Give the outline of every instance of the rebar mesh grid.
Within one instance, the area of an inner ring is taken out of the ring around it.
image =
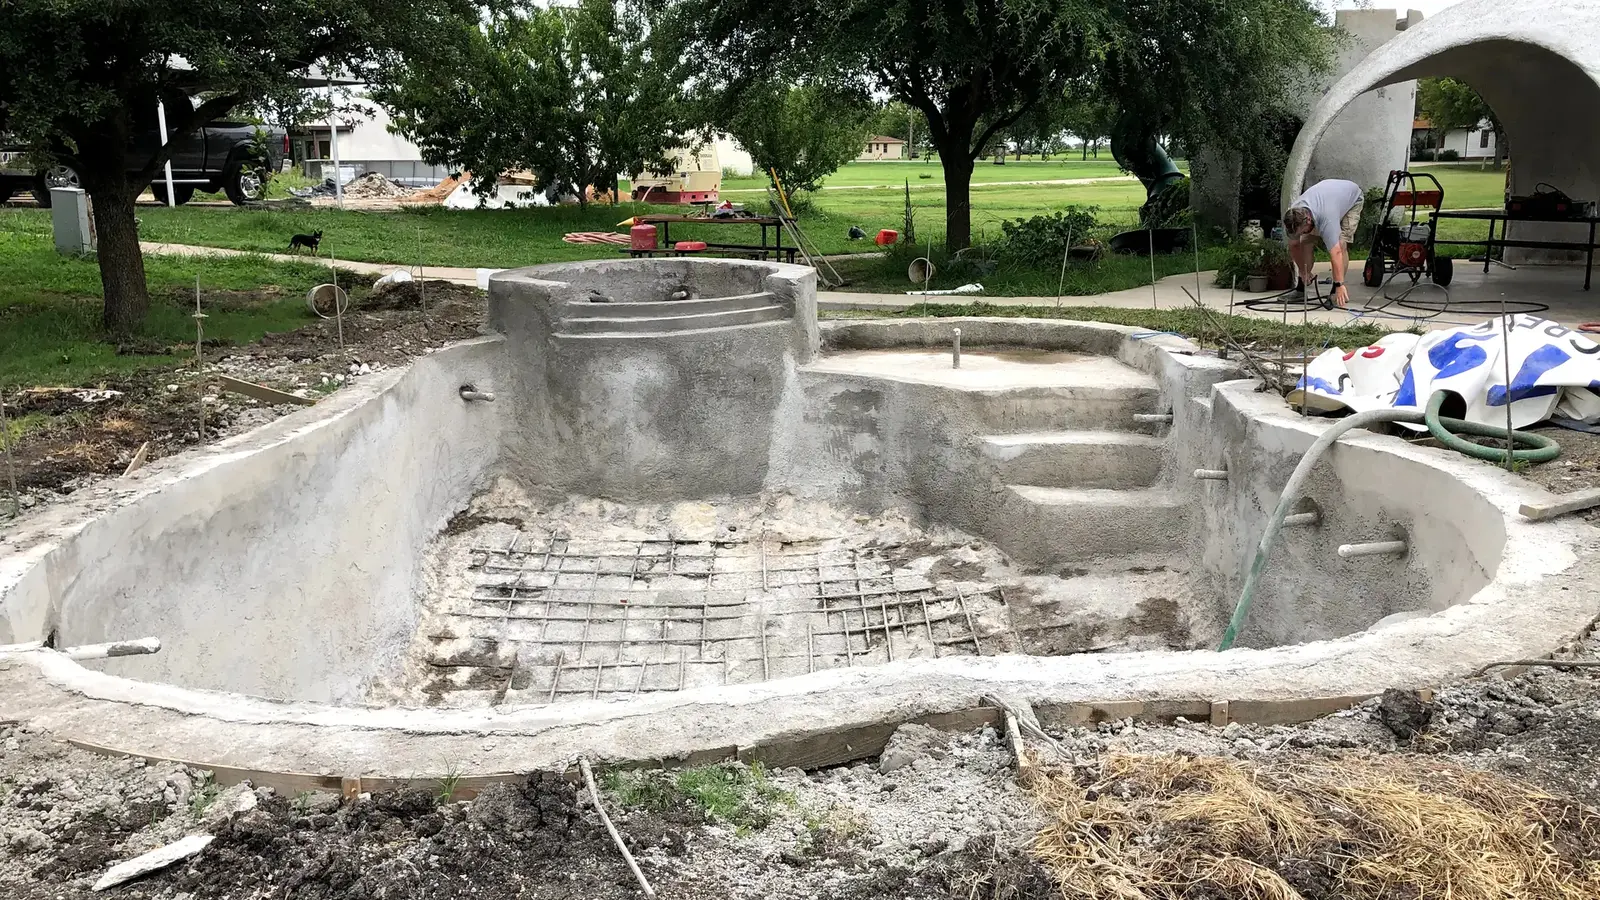
[[[532,539],[520,532],[504,547],[474,547],[475,585],[469,597],[455,598],[432,621],[430,667],[436,696],[465,690],[488,695],[488,702],[536,703],[755,682],[846,666],[867,666],[903,659],[986,652],[975,619],[1004,602],[997,589],[964,591],[958,586],[895,570],[896,562],[879,549],[850,547],[843,539],[818,541],[649,539],[640,541],[590,540],[554,534]]]

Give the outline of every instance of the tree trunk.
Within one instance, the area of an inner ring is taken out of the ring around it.
[[[1087,162],[1089,151],[1089,143],[1087,139],[1083,139],[1081,145],[1082,160]]]
[[[139,243],[132,190],[121,184],[90,193],[98,242],[97,259],[103,286],[103,325],[113,336],[123,337],[132,333],[144,319],[150,305],[142,254]]]
[[[974,160],[967,152],[941,147],[940,154],[945,179],[946,199],[946,251],[952,254],[969,246],[971,241],[971,222],[970,189]]]
[[[1501,130],[1494,131],[1495,145],[1495,152],[1493,160],[1493,168],[1497,171],[1501,169],[1503,165],[1505,157],[1506,143],[1505,136]]]

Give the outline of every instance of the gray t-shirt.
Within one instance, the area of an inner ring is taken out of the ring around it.
[[[1342,240],[1341,221],[1349,211],[1364,200],[1364,193],[1361,187],[1355,183],[1347,180],[1330,179],[1318,182],[1306,190],[1290,207],[1306,207],[1312,215],[1316,232],[1321,236],[1324,246],[1331,251]]]

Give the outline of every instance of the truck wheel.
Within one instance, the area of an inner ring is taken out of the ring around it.
[[[192,185],[174,184],[174,200],[177,205],[183,205],[191,200],[195,192],[195,187]],[[151,186],[152,193],[157,201],[164,205],[167,203],[165,181],[154,181]]]
[[[236,205],[243,205],[264,199],[265,193],[266,176],[263,169],[254,160],[246,160],[234,167],[225,175],[223,189],[229,200]]]
[[[67,161],[60,161],[37,175],[33,189],[34,198],[40,207],[47,208],[51,207],[50,189],[56,187],[82,187],[82,181],[79,171],[74,163]]]
[[[1443,287],[1449,286],[1453,279],[1453,259],[1449,257],[1434,256],[1432,260],[1432,281],[1437,285]]]

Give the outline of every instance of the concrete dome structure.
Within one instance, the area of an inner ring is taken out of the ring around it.
[[[1512,193],[1529,194],[1539,182],[1548,182],[1580,200],[1600,200],[1600,87],[1600,4],[1590,0],[1466,0],[1399,34],[1336,82],[1314,109],[1293,148],[1283,180],[1282,203],[1285,207],[1299,195],[1317,145],[1325,139],[1338,139],[1329,129],[1337,115],[1368,91],[1418,78],[1449,76],[1467,83],[1480,93],[1502,120],[1512,152]],[[1587,226],[1541,223],[1513,223],[1511,237],[1530,240],[1586,240]],[[1564,261],[1582,256],[1568,251],[1508,251],[1508,258],[1541,261]]]

